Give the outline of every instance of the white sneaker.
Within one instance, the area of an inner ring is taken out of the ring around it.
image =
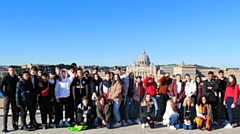
[[[213,125],[214,125],[218,126],[219,124],[215,121],[214,120]]]
[[[144,122],[142,125],[142,128],[146,128],[146,124]]]
[[[42,127],[43,130],[47,129],[46,128],[46,124],[43,124]]]
[[[59,127],[63,127],[63,121],[61,120],[58,126]]]
[[[134,122],[134,123],[139,124],[140,120],[138,119],[137,118]]]
[[[174,126],[170,126],[169,129],[173,130],[177,130],[176,129]]]
[[[224,126],[225,126],[229,124],[229,123],[227,120],[221,124]]]
[[[230,124],[228,124],[223,128],[228,129],[232,129],[234,127]]]
[[[149,127],[149,125],[150,124],[146,123],[146,127]]]
[[[114,124],[113,127],[121,127],[121,123],[118,122]]]
[[[123,127],[124,126],[128,126],[128,125],[124,119],[122,122]]]
[[[130,120],[128,120],[125,122],[129,125],[133,124],[134,123]]]
[[[65,121],[64,126],[69,127],[72,125],[67,121]]]

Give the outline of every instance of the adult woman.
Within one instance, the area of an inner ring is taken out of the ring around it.
[[[227,86],[224,97],[223,106],[224,104],[227,108],[227,111],[229,120],[229,124],[228,124],[223,128],[233,128],[233,109],[235,108],[238,101],[239,93],[239,89],[236,79],[235,75],[231,74],[229,77]]]
[[[128,91],[126,99],[125,108],[125,120],[128,125],[130,125],[134,123],[130,120],[129,119],[129,115],[131,111],[132,113],[133,109],[133,105],[135,105],[131,102],[133,102],[133,95],[135,87],[134,78],[134,74],[131,72],[129,75],[129,82]]]
[[[168,101],[167,102],[166,110],[163,116],[163,124],[165,125],[169,125],[170,123],[170,125],[169,129],[171,129],[175,130],[179,128],[178,117],[179,119],[178,107],[178,103],[177,98],[176,96],[172,96],[172,98]]]
[[[98,96],[103,94],[103,91],[100,90],[100,84],[102,81],[102,80],[98,74],[96,72],[94,75],[93,73],[93,78],[91,84],[91,89],[92,99],[93,113],[95,117],[96,115],[96,103],[98,99]]]
[[[191,97],[186,97],[183,103],[183,105],[181,109],[181,119],[183,119],[184,123],[183,121],[182,125],[185,130],[192,130],[193,128],[193,120],[195,119],[196,115],[196,110],[194,106],[194,102],[193,104],[192,99]]]
[[[204,126],[206,130],[210,131],[211,127],[212,117],[212,109],[210,104],[208,103],[207,96],[204,95],[200,97],[198,101],[198,105],[196,105],[196,111],[197,117],[195,119],[197,126],[198,130],[199,128],[201,131]],[[205,126],[202,125],[205,124]]]
[[[203,84],[202,80],[200,76],[196,76],[195,81],[196,81],[197,93],[197,99],[195,100],[199,100],[199,99],[203,94],[204,96],[204,91]]]
[[[116,123],[112,126],[115,127],[120,127],[121,125],[120,120],[121,122],[121,116],[119,110],[120,104],[121,106],[122,96],[122,83],[119,75],[117,74],[114,75],[114,80],[109,93],[109,99],[113,101],[113,113],[115,117]]]
[[[153,122],[154,112],[155,112],[154,109],[154,103],[151,98],[151,95],[150,94],[146,94],[143,99],[141,103],[140,114],[141,118],[142,128],[145,128],[147,122],[149,124],[150,128],[154,128],[154,120]]]

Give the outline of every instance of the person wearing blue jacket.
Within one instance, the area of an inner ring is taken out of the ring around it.
[[[33,104],[35,99],[34,92],[33,84],[32,83],[30,78],[30,74],[29,71],[24,71],[22,75],[23,75],[23,79],[17,83],[16,94],[16,102],[17,106],[21,108],[21,118],[22,128],[26,131],[34,131],[35,129],[33,122],[34,122],[34,108]],[[28,109],[29,111],[30,119],[31,125],[30,123],[30,128],[27,127],[26,119],[27,113]]]

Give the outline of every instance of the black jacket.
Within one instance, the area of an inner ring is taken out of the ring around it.
[[[93,80],[91,83],[91,94],[93,94],[95,92],[97,96],[104,94],[102,93],[104,92],[100,90],[100,83],[103,81],[100,79],[97,81]]]
[[[203,82],[204,94],[205,95],[206,95],[210,101],[217,101],[218,94],[217,96],[218,89],[218,85],[217,81],[213,79],[214,80],[208,81],[210,80],[206,80]],[[208,87],[212,87],[212,89],[208,89]]]
[[[54,89],[56,82],[56,81],[54,81],[55,83],[52,84],[48,82],[43,82],[42,80],[43,87],[41,88],[39,88],[40,96],[39,100],[41,101],[41,99],[46,99],[50,101],[52,98],[55,98],[55,87]],[[49,93],[46,97],[42,97],[41,94],[42,91],[46,89],[47,87],[49,89]]]
[[[16,94],[16,104],[19,105],[29,105],[33,103],[34,103],[35,99],[34,91],[32,82],[30,81],[32,80],[28,80],[28,81],[22,79],[22,80],[17,83]]]
[[[1,92],[4,96],[15,97],[16,93],[16,87],[19,80],[17,77],[17,76],[14,75],[14,77],[11,77],[8,73],[8,75],[4,77],[0,85],[0,90]],[[3,90],[3,88],[5,85],[5,90]]]
[[[151,106],[141,106],[140,109],[140,116],[143,117],[148,117],[149,116],[154,117],[154,115],[155,109],[154,111],[155,107],[154,109],[154,104]]]
[[[181,109],[181,111],[180,116],[182,120],[186,120],[184,119],[189,120],[192,122],[193,122],[194,118],[195,120],[196,114],[196,110],[194,106],[184,106],[186,107],[182,106]]]
[[[219,92],[225,93],[226,88],[227,86],[228,80],[225,76],[223,80],[219,79],[218,81],[219,87]],[[224,95],[224,94],[223,93],[223,95]]]
[[[129,81],[128,94],[126,95],[130,98],[132,98],[134,94],[135,83],[133,81]]]
[[[90,106],[84,107],[84,105],[83,104],[79,104],[78,108],[77,109],[77,124],[78,124],[82,123],[84,119],[83,115],[86,114],[87,116],[88,122],[93,122],[93,118],[92,109]]]

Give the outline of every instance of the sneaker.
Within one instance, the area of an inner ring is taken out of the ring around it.
[[[144,122],[142,125],[142,128],[146,128],[146,124]]]
[[[122,126],[127,126],[128,125],[124,119],[122,122]]]
[[[51,128],[55,128],[56,125],[55,125],[51,123],[49,126]]]
[[[229,123],[227,120],[221,124],[224,126],[225,126],[229,124]]]
[[[67,121],[65,121],[64,126],[69,127],[72,125]]]
[[[218,124],[215,120],[213,123],[213,125],[218,126]]]
[[[23,126],[23,128],[21,128],[25,131],[30,131],[30,130],[27,126]]]
[[[59,127],[63,127],[63,121],[61,120],[58,126]]]
[[[228,124],[223,128],[228,129],[232,129],[234,127],[230,124]]]
[[[146,123],[146,127],[149,127],[149,125],[150,124]]]
[[[134,122],[134,123],[139,124],[140,122],[139,118],[138,120],[137,118]]]
[[[121,127],[121,123],[118,122],[114,124],[113,127]]]
[[[128,120],[125,122],[129,125],[133,124],[134,123],[130,120]]]
[[[169,129],[173,130],[177,130],[176,129],[174,126],[170,126]]]
[[[2,133],[7,133],[8,132],[7,128],[6,128],[2,130]]]
[[[45,130],[46,128],[46,124],[42,124],[42,129]]]

